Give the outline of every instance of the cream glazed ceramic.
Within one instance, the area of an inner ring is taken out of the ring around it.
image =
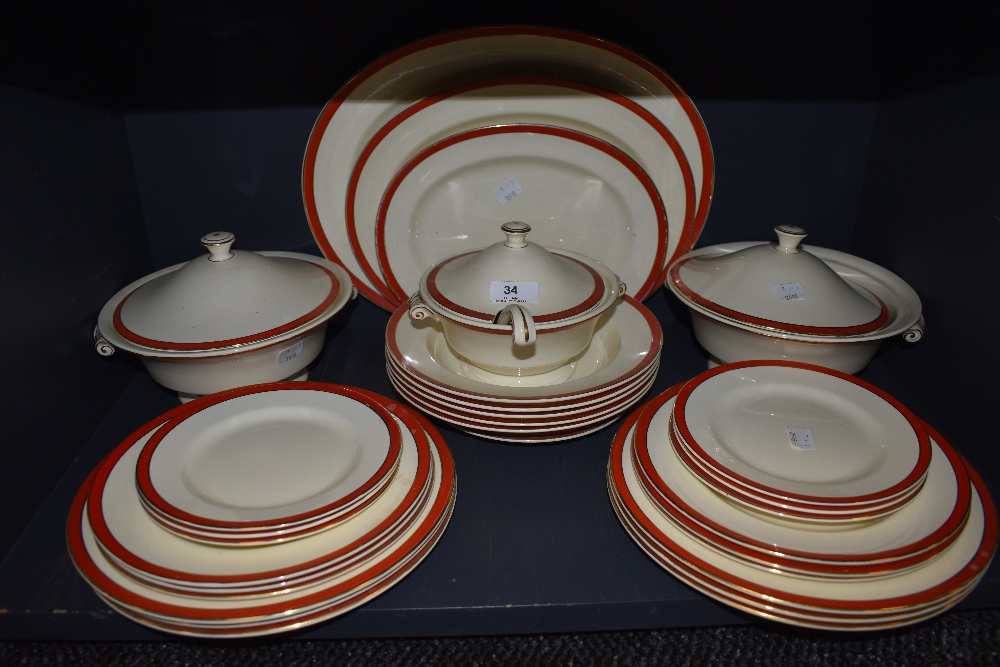
[[[755,359],[781,359],[815,364],[855,374],[867,365],[883,340],[902,335],[907,342],[916,342],[924,335],[920,298],[905,281],[882,267],[852,255],[833,250],[799,245],[806,232],[798,228],[782,227],[776,229],[783,237],[778,244],[732,243],[703,248],[687,254],[671,266],[666,285],[690,309],[696,339],[713,357],[708,366]],[[843,305],[842,310],[835,306],[828,311],[844,319],[831,319],[820,309],[801,307],[820,298],[829,303]],[[709,275],[716,269],[730,272],[730,282],[741,284],[728,291],[725,282]],[[747,283],[754,285],[755,299],[735,300],[734,294],[745,291]],[[772,266],[765,261],[760,271],[751,270],[754,260],[776,259]],[[779,314],[784,306],[792,306],[799,318]],[[752,304],[765,304],[754,312]],[[786,321],[776,321],[776,313]],[[798,274],[794,268],[807,269]],[[790,247],[798,253],[785,252]]]
[[[568,251],[553,252],[525,239],[531,227],[523,222],[509,222],[500,227],[508,238],[478,252],[454,256],[429,267],[420,280],[420,291],[411,298],[409,312],[414,321],[429,317],[440,321],[449,345],[462,357],[477,366],[493,373],[512,376],[546,373],[563,365],[588,347],[599,317],[625,293],[626,286],[608,269],[596,261]]]
[[[231,249],[236,236],[227,232],[212,232],[201,239],[209,254],[156,272],[123,288],[103,306],[94,334],[98,352],[109,357],[117,348],[139,356],[151,376],[159,383],[184,395],[201,395],[246,385],[306,376],[306,367],[324,347],[326,324],[356,293],[346,271],[332,262],[315,256],[285,252],[251,252]]]
[[[650,128],[663,128],[649,139],[665,154],[675,146],[691,169],[692,215],[672,218],[666,258],[693,248],[709,210],[714,182],[714,163],[707,130],[693,103],[672,78],[648,60],[620,46],[574,32],[532,26],[490,26],[437,35],[403,47],[383,56],[353,77],[334,96],[319,115],[307,146],[303,167],[303,197],[311,229],[325,256],[343,263],[366,298],[391,311],[398,305],[364,270],[364,255],[359,256],[344,216],[354,215],[349,204],[351,176],[383,128],[405,113],[440,99],[442,94],[463,85],[501,77],[541,77],[579,83],[624,100],[637,121]],[[570,109],[576,102],[560,99],[558,105],[532,106],[497,120],[501,122],[545,122],[598,135],[634,156],[655,178],[656,164],[643,161],[602,124],[605,117],[590,114],[582,118]],[[445,123],[437,139],[466,128]],[[670,186],[660,189],[664,200],[674,193]],[[636,294],[641,285],[632,285]]]

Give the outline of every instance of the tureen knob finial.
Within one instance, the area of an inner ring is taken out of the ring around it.
[[[790,225],[781,225],[774,228],[779,240],[775,248],[780,251],[791,254],[799,252],[798,247],[799,243],[807,236],[807,232],[801,227]]]
[[[503,224],[500,229],[506,234],[507,238],[504,245],[510,248],[522,248],[527,246],[526,235],[532,229],[527,223],[516,221],[512,221]]]
[[[208,258],[210,261],[217,262],[226,261],[234,256],[230,249],[235,239],[235,235],[229,232],[219,231],[207,234],[201,238],[201,243],[208,249],[210,254]]]

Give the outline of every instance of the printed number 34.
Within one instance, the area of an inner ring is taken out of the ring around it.
[[[517,293],[517,286],[506,285],[505,287],[504,285],[504,293],[505,295],[509,295],[511,294],[516,295]]]

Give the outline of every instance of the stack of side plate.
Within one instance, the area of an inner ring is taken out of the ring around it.
[[[93,472],[74,500],[68,524],[69,551],[80,573],[112,607],[141,624],[174,633],[210,637],[247,637],[296,629],[343,614],[391,587],[416,567],[437,543],[449,520],[455,499],[455,473],[450,451],[435,429],[424,419],[392,401],[360,390],[317,383],[277,383],[240,389],[200,399],[176,409],[145,425],[116,448]],[[190,443],[178,460],[180,485],[207,504],[191,515],[200,519],[224,506],[268,520],[305,504],[313,508],[288,538],[237,540],[220,549],[218,535],[193,539],[166,526],[162,516],[153,515],[136,482],[136,471],[150,459],[150,479],[161,481],[161,456],[171,437],[183,437]],[[328,397],[366,399],[386,421],[374,426],[392,434],[389,450],[373,439],[355,438],[355,452],[342,451],[354,427],[355,435],[373,435],[358,414],[348,419]],[[283,476],[299,478],[303,466],[309,464],[329,474],[324,486],[312,472],[293,499]],[[252,455],[243,465],[226,445],[241,429]],[[271,466],[273,489],[263,488],[268,480],[255,479],[254,461]],[[231,411],[198,425],[196,421],[227,402]],[[234,462],[229,478],[210,463]],[[377,452],[377,468],[364,451],[370,442]],[[336,505],[337,520],[327,520],[328,508]],[[233,480],[241,478],[248,484],[241,492]],[[349,496],[366,501],[338,502]]]
[[[843,523],[804,520],[755,511],[716,491],[683,463],[673,442],[675,401],[681,386],[677,386],[644,405],[627,419],[615,438],[608,469],[609,493],[618,516],[631,537],[659,565],[701,593],[752,614],[796,625],[835,630],[871,630],[915,623],[950,608],[971,591],[993,557],[997,543],[996,512],[981,479],[937,432],[921,423],[929,435],[931,455],[924,482],[912,499],[897,511],[877,519]]]
[[[464,361],[449,348],[440,327],[429,319],[413,322],[404,306],[392,316],[387,331],[387,373],[398,392],[422,411],[483,438],[524,443],[539,443],[573,439],[605,427],[645,396],[655,380],[662,344],[662,329],[647,308],[627,296],[601,317],[590,345],[583,353],[563,366],[545,374],[519,377],[495,375]]]
[[[226,545],[264,543],[304,537],[346,520],[377,499],[396,472],[401,453],[401,434],[392,414],[376,398],[349,387],[318,385],[321,389],[276,393],[266,388],[245,389],[237,399],[226,395],[209,397],[181,413],[151,436],[138,460],[134,477],[141,502],[152,518],[168,530],[193,540]]]
[[[903,508],[923,486],[931,457],[931,443],[920,421],[896,399],[868,383],[835,370],[788,361],[752,361],[723,366],[703,373],[685,385],[678,395],[673,413],[672,441],[679,459],[702,482],[730,499],[761,512],[821,522],[847,522],[875,519]]]
[[[714,181],[714,165],[707,129],[689,97],[667,74],[639,55],[596,38],[548,28],[510,26],[458,31],[425,39],[385,55],[352,78],[332,98],[318,118],[308,144],[303,165],[303,197],[311,229],[325,256],[347,268],[363,296],[392,311],[416,291],[423,271],[437,260],[491,244],[498,224],[520,219],[534,226],[535,241],[547,247],[574,251],[599,260],[623,279],[636,299],[645,299],[662,284],[668,263],[694,247],[708,212]]]

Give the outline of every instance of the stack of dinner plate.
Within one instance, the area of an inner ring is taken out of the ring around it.
[[[984,483],[947,441],[893,398],[863,381],[830,369],[793,362],[761,361],[732,364],[714,369],[651,400],[627,419],[616,436],[609,463],[608,484],[613,506],[628,533],[657,564],[703,594],[749,613],[794,625],[837,630],[871,630],[915,623],[954,606],[977,585],[998,546],[996,512]]]
[[[408,575],[434,547],[448,523],[455,501],[455,473],[450,451],[428,421],[393,401],[359,389],[322,383],[287,382],[246,387],[204,397],[168,412],[131,434],[94,470],[76,496],[68,522],[69,551],[79,571],[108,605],[143,625],[172,633],[209,637],[246,637],[292,630],[333,618],[367,602]]]
[[[692,101],[670,76],[637,53],[597,38],[563,30],[525,26],[497,26],[456,31],[418,41],[388,53],[351,78],[329,101],[315,123],[304,157],[302,183],[305,212],[317,243],[326,257],[344,266],[365,298],[390,311],[407,302],[426,268],[439,260],[491,244],[499,224],[516,219],[536,226],[535,241],[548,248],[575,252],[596,259],[618,275],[637,299],[644,300],[662,285],[669,262],[695,247],[708,213],[714,182],[714,163],[707,129]]]
[[[461,358],[449,347],[440,324],[429,318],[417,321],[408,316],[405,305],[395,312],[387,328],[386,343],[387,372],[397,392],[422,411],[479,437],[518,443],[543,443],[577,438],[605,427],[645,396],[655,380],[662,346],[662,330],[652,313],[635,299],[625,296],[599,319],[590,344],[582,353],[556,369],[538,375],[510,376],[491,373]]]

